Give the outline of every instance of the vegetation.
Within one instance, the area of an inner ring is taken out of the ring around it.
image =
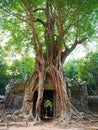
[[[28,97],[27,93],[25,93],[23,109],[26,113],[30,113],[29,112],[32,107],[32,101],[34,93],[37,89],[38,93],[38,96],[36,106],[36,113],[35,120],[40,120],[40,107],[43,99],[43,95],[44,89],[43,87],[45,82],[44,81],[48,79],[49,77],[54,84],[57,95],[58,94],[60,102],[62,114],[61,115],[61,119],[64,120],[68,120],[70,116],[70,108],[66,90],[66,86],[63,80],[62,70],[62,66],[67,57],[76,47],[76,46],[85,42],[95,36],[96,32],[97,20],[98,2],[95,0],[86,1],[84,0],[80,1],[74,0],[76,1],[68,0],[36,0],[38,1],[30,0],[1,0],[0,6],[0,10],[1,20],[0,18],[1,25],[0,25],[3,30],[5,30],[9,31],[11,36],[10,41],[8,45],[11,49],[15,48],[18,52],[22,50],[25,52],[30,49],[32,44],[35,54],[35,63],[34,72],[31,77],[27,79],[26,86],[27,90],[29,88],[29,89],[32,93],[31,97]],[[30,86],[31,86],[33,87],[31,89]],[[29,107],[26,106],[29,104]]]
[[[8,83],[8,77],[7,70],[7,66],[5,62],[4,61],[3,57],[4,53],[2,48],[0,46],[0,93],[1,95],[4,94],[5,89],[4,89],[6,84]]]
[[[88,88],[89,94],[95,95],[93,94],[98,94],[98,79],[97,81],[98,77],[98,71],[97,73],[98,67],[98,52],[91,52],[87,54],[86,57],[80,60],[78,65],[77,72],[78,70],[78,75],[81,79],[86,81]]]
[[[26,78],[30,75],[31,75],[34,69],[34,59],[28,56],[28,58],[26,55],[25,57],[19,60],[18,59],[14,60],[12,64],[11,65],[7,65],[6,61],[0,57],[0,93],[1,95],[4,94],[6,85],[10,82],[11,78],[12,79],[16,81],[25,82]]]
[[[10,65],[9,69],[10,75],[11,78],[17,81],[20,81],[25,82],[26,78],[30,75],[31,75],[34,69],[34,59],[29,57],[30,56],[26,57],[25,57],[20,60],[17,60],[17,59],[13,61],[13,63],[14,64]]]
[[[69,61],[65,64],[64,65],[64,72],[66,77],[76,80],[81,79],[84,81],[86,81],[86,82],[88,89],[88,93],[89,95],[93,95],[98,94],[98,71],[97,73],[98,67],[98,53],[97,51],[95,52],[89,52],[86,56],[82,58],[77,60],[73,60]]]
[[[63,65],[64,76],[69,78],[72,79],[77,80],[77,77],[78,73],[77,68],[79,60],[72,59],[72,60],[65,62],[64,67]]]

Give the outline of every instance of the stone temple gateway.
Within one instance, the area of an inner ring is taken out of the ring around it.
[[[4,108],[7,112],[8,111],[10,110],[14,112],[15,111],[22,108],[24,96],[25,91],[26,91],[25,87],[25,83],[13,81],[12,81],[6,86],[5,99]],[[67,79],[67,83],[68,89],[67,87],[68,93],[70,100],[75,107],[81,111],[83,110],[88,108],[88,99],[87,90],[85,82],[80,81],[76,82],[72,80]],[[41,107],[41,118],[43,114],[44,104],[44,100],[49,99],[52,103],[52,116],[53,118],[61,116],[60,115],[61,109],[59,103],[59,98],[55,91],[55,88],[52,82],[50,81],[52,80],[47,80],[49,81],[46,81],[45,85],[44,96]],[[34,105],[33,106],[32,110],[33,114],[35,113],[35,109],[38,93],[39,92],[35,91],[33,100],[32,101]],[[28,97],[30,93],[28,90]],[[81,109],[82,107],[82,110]]]
[[[19,82],[11,82],[11,83],[7,85],[5,95],[5,102],[4,109],[8,110],[12,109],[14,111],[18,109],[21,109],[23,102],[25,90],[25,83]],[[60,114],[59,99],[57,95],[56,94],[53,84],[49,81],[47,81],[45,85],[44,95],[43,97],[43,101],[41,107],[41,114],[43,114],[43,112],[44,100],[48,99],[49,100],[52,102],[52,117],[58,117]],[[35,113],[35,108],[38,94],[37,90],[36,92],[35,90],[34,97],[33,101],[32,101],[34,105],[33,106],[32,112]],[[28,95],[29,97],[29,92]]]

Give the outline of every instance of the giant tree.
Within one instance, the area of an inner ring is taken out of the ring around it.
[[[40,118],[40,116],[41,104],[43,99],[44,85],[46,78],[50,78],[53,83],[55,87],[56,93],[58,94],[60,102],[61,110],[61,114],[62,120],[69,118],[70,112],[70,108],[69,101],[67,95],[66,89],[66,85],[63,80],[62,67],[63,64],[66,59],[67,56],[75,49],[78,44],[81,44],[85,42],[95,34],[95,27],[97,26],[96,22],[97,20],[98,2],[95,0],[39,0],[1,0],[0,7],[1,17],[1,21],[2,29],[5,29],[10,31],[13,37],[12,36],[11,42],[14,45],[22,47],[28,45],[28,43],[32,44],[35,54],[35,66],[34,71],[31,77],[28,78],[26,82],[26,89],[30,89],[28,90],[31,91],[31,99],[29,96],[27,100],[27,93],[25,93],[24,100],[23,108],[28,112],[29,112],[32,106],[32,99],[35,91],[38,90],[38,94],[36,106],[36,114],[35,118],[36,120]],[[29,109],[25,108],[28,103],[30,105]],[[28,87],[31,86],[30,88]]]

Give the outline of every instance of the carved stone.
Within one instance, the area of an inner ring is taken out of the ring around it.
[[[24,103],[23,100],[24,96],[24,92],[28,93],[27,96],[31,97],[32,92],[30,92],[28,88],[25,88],[24,83],[12,81],[6,86],[5,99],[5,109],[11,109],[16,110],[21,108],[23,103]],[[68,79],[66,79],[68,88],[67,87],[69,98],[73,105],[75,105],[76,108],[82,111],[83,111],[83,110],[88,108],[88,97],[86,83],[82,81],[78,81],[78,82]],[[55,91],[55,89],[53,83],[52,84],[50,80],[46,81],[44,94],[44,98],[42,104],[42,106],[44,101],[47,97],[48,98],[52,101],[53,105],[53,117],[58,117],[60,115],[61,109],[59,104],[60,102],[59,103],[59,98]],[[35,111],[36,102],[37,98],[37,92],[35,92],[33,101],[32,102],[34,103],[33,107],[33,111]],[[28,110],[30,106],[31,108],[32,103],[31,102],[29,103],[29,101],[27,105],[28,106],[26,106]],[[43,110],[43,105],[42,108]]]

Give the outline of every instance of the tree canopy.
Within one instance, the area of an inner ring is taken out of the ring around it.
[[[98,2],[95,0],[89,0],[85,1],[85,0],[80,1],[74,0],[75,1],[69,0],[40,0],[35,1],[31,0],[1,0],[0,7],[0,21],[1,23],[0,28],[9,32],[10,32],[11,38],[9,43],[10,44],[11,49],[13,44],[14,48],[14,49],[21,50],[24,46],[24,50],[26,50],[31,47],[32,44],[36,53],[46,52],[47,51],[48,41],[52,39],[53,40],[59,39],[58,43],[54,43],[55,49],[56,49],[62,52],[62,63],[65,60],[67,55],[79,44],[83,43],[83,42],[88,40],[95,36],[96,36],[97,28],[98,14],[97,16],[98,8]],[[53,25],[53,29],[52,31],[50,26],[50,28],[53,38],[47,39],[47,43],[46,44],[45,35],[45,27],[49,25],[48,24],[49,22],[54,24]],[[49,6],[50,16],[50,19],[48,19],[48,15],[46,10],[46,6]],[[49,46],[52,50],[53,45],[49,41]],[[45,4],[47,3],[45,2],[49,3],[50,4]]]

